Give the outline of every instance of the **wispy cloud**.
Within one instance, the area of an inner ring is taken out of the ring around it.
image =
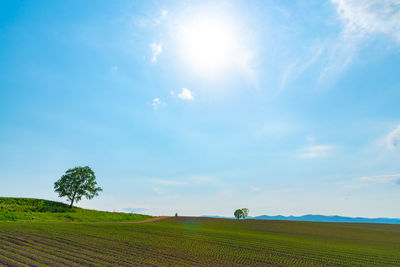
[[[302,61],[298,61],[291,64],[288,64],[284,70],[281,75],[281,87],[279,92],[283,90],[291,81],[295,80],[302,74],[319,59],[320,59],[321,55],[325,52],[326,48],[324,44],[320,44],[313,46],[310,50],[310,52],[306,60]]]
[[[150,47],[152,51],[152,63],[157,63],[157,59],[158,57],[162,52],[162,44],[154,42],[150,44]]]
[[[327,156],[333,149],[335,147],[328,145],[319,145],[317,146],[312,146],[308,147],[304,153],[300,154],[300,158],[319,158]]]
[[[385,183],[400,183],[400,174],[391,174],[387,175],[371,176],[369,176],[362,177],[358,180],[365,182]]]
[[[331,1],[337,5],[337,11],[345,26],[345,34],[352,35],[356,34],[357,36],[362,37],[373,34],[384,34],[392,38],[400,44],[400,0],[333,0]]]
[[[152,104],[152,106],[154,110],[158,110],[160,107],[165,105],[165,101],[164,103],[160,98],[154,98]]]
[[[344,72],[357,60],[361,49],[367,44],[366,40],[378,38],[381,36],[387,36],[397,44],[400,45],[400,0],[331,0],[331,3],[335,6],[338,18],[342,25],[342,29],[336,37],[331,37],[324,39],[317,38],[314,46],[313,44],[306,54],[304,58],[287,65],[286,69],[281,73],[281,90],[285,88],[288,84],[297,78],[315,64],[322,64],[317,81],[319,82],[334,81]]]
[[[178,98],[179,98],[186,101],[190,101],[194,100],[194,96],[192,92],[188,89],[183,87],[181,92],[177,94]]]
[[[356,60],[360,50],[367,38],[376,38],[381,35],[387,35],[400,45],[400,0],[331,0],[332,3],[336,5],[338,15],[343,24],[343,28],[339,36],[334,40],[330,40],[322,45],[325,51],[321,60],[325,61],[325,66],[319,76],[319,81],[328,77],[336,77],[344,71]]]
[[[195,177],[191,177],[190,180],[192,183],[197,185],[202,184],[217,184],[218,182],[215,178],[208,176],[193,176]]]
[[[193,176],[191,177],[180,178],[166,179],[159,178],[155,179],[149,179],[148,181],[156,186],[157,186],[155,191],[161,191],[161,188],[179,186],[197,186],[203,184],[214,184],[214,185],[218,184],[218,181],[212,177],[206,176]]]
[[[163,20],[165,20],[168,14],[168,10],[161,10],[161,12],[160,16],[155,19],[156,24],[160,24]]]
[[[189,183],[186,181],[169,180],[158,179],[156,179],[152,181],[154,183],[160,185],[185,185]]]
[[[387,135],[385,139],[387,147],[391,150],[394,150],[400,148],[400,125],[398,125],[396,129],[395,129]]]

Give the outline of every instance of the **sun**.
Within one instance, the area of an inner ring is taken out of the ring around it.
[[[235,25],[228,20],[220,17],[212,17],[205,15],[201,16],[198,16],[190,20],[182,26],[178,36],[180,45],[180,51],[181,55],[189,67],[197,72],[208,75],[217,74],[226,69],[231,65],[235,57],[235,51],[238,41],[237,35],[235,33]]]

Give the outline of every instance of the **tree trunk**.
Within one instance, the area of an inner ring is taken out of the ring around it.
[[[74,192],[74,194],[70,204],[69,208],[72,208],[73,207],[73,203],[76,195],[76,192]]]

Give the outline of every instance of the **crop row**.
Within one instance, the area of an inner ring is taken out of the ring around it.
[[[391,243],[378,243],[367,238],[361,242],[347,239],[343,235],[333,239],[317,238],[313,235],[300,235],[293,230],[293,235],[288,235],[271,231],[267,223],[264,228],[257,223],[256,227],[249,221],[247,227],[234,221],[217,223],[207,219],[196,219],[195,224],[187,217],[158,222],[141,224],[80,224],[0,223],[0,265],[57,266],[96,266],[100,265],[113,266],[117,265],[124,266],[164,266],[168,265],[179,266],[246,266],[250,265],[297,266],[321,266],[325,265],[346,266],[400,266],[399,245],[395,246]],[[391,235],[397,236],[398,232],[392,231]]]

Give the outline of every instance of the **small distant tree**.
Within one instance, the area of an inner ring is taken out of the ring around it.
[[[87,165],[86,167],[76,167],[72,169],[68,169],[64,175],[57,181],[55,182],[54,186],[55,192],[59,193],[59,197],[66,197],[70,202],[69,208],[72,208],[74,203],[80,201],[84,195],[87,199],[92,199],[93,197],[98,196],[98,193],[102,191],[102,188],[95,186],[97,185],[96,178],[94,172]]]
[[[240,219],[243,215],[243,211],[241,209],[237,209],[234,213],[234,215],[236,219]]]
[[[175,213],[175,217],[178,217],[178,213]]]
[[[249,213],[249,209],[245,208],[242,208],[242,216],[244,220],[248,215]]]

